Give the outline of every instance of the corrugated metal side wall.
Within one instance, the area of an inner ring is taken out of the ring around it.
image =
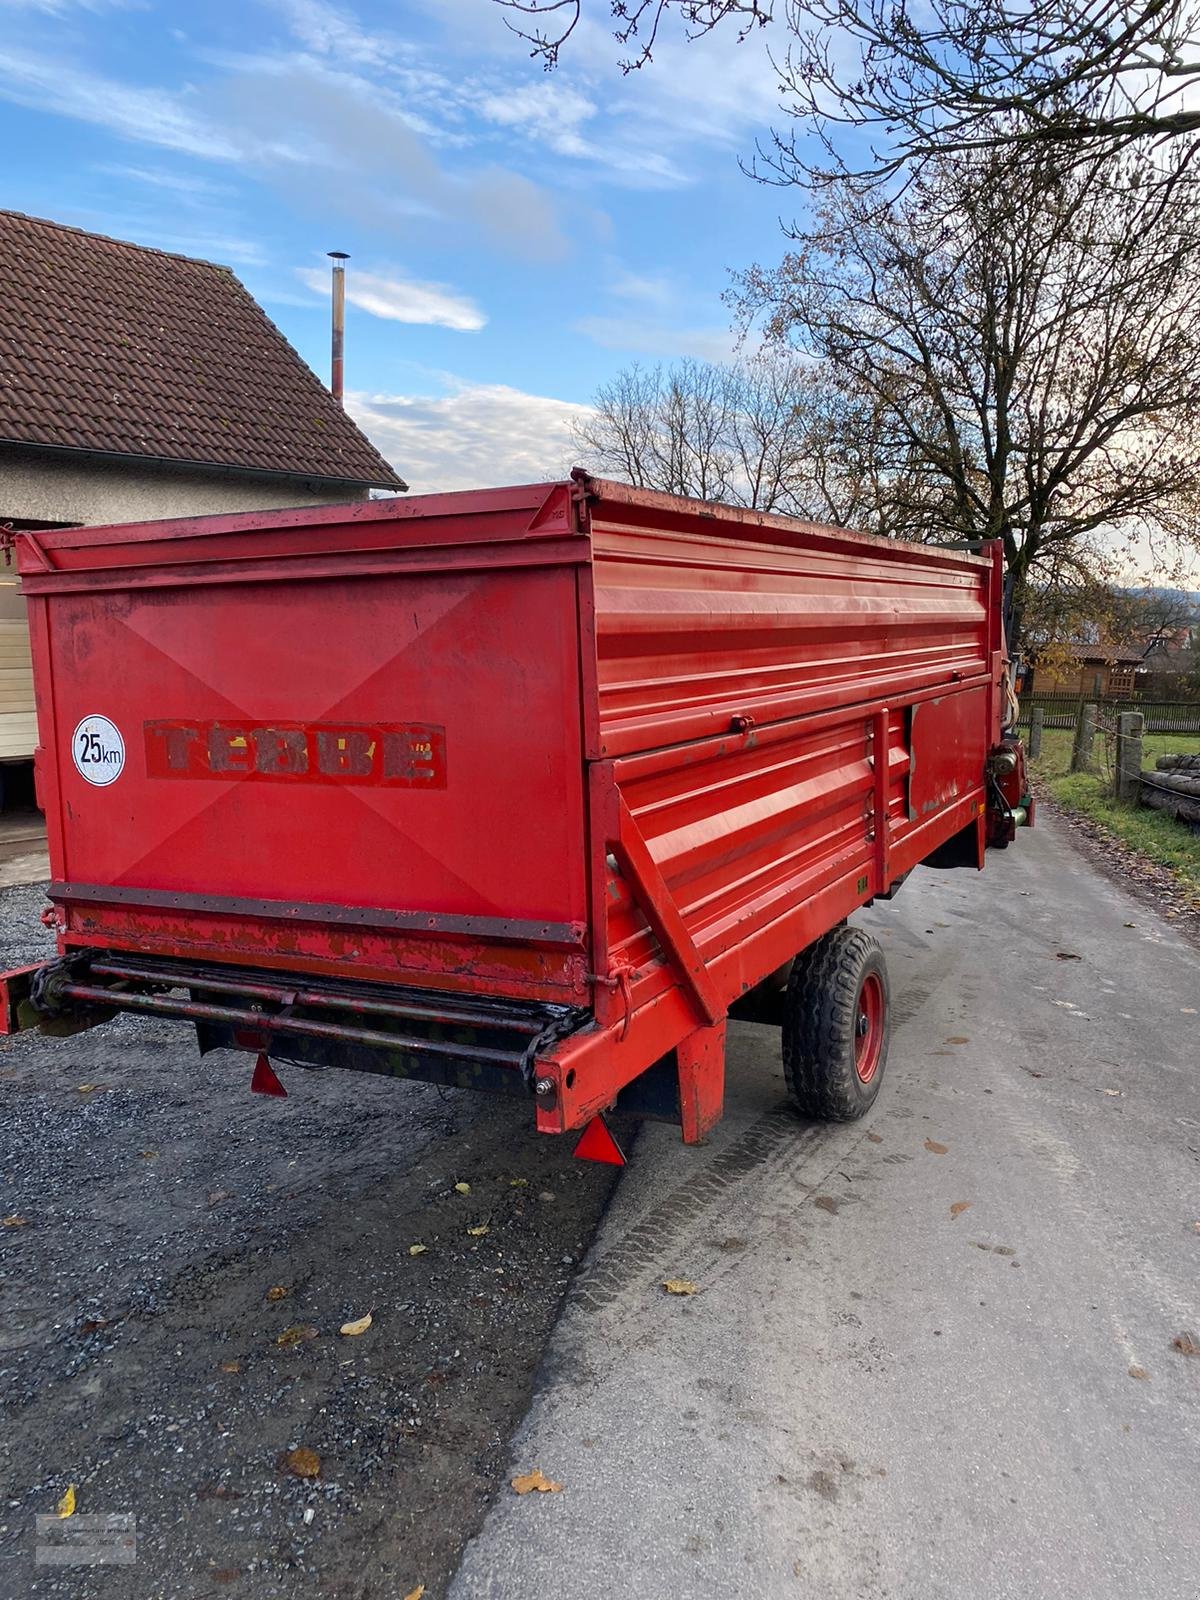
[[[889,836],[899,872],[905,868],[903,840],[965,796],[963,773],[977,772],[981,790],[987,735],[989,562],[813,529],[810,537],[764,529],[766,538],[794,540],[791,548],[675,512],[665,526],[650,526],[645,509],[602,504],[592,511],[601,754],[616,758],[615,779],[699,949],[709,963],[732,951],[745,937],[832,883],[867,871],[874,859],[874,717],[886,705]],[[654,939],[618,879],[609,906],[609,955],[637,967],[653,956]],[[912,757],[914,729],[921,730],[920,784]]]

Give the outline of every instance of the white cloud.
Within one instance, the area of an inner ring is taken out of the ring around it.
[[[615,262],[607,291],[615,297],[630,300],[658,308],[665,308],[677,302],[680,296],[678,287],[665,275],[643,274],[632,271]]]
[[[514,130],[532,145],[543,147],[560,156],[602,169],[625,187],[654,189],[680,186],[690,180],[662,146],[662,140],[630,139],[627,128],[604,114],[590,95],[558,75],[532,83],[510,79],[494,80],[482,91],[468,83],[466,104],[470,112],[496,127]]]
[[[541,140],[558,153],[570,156],[591,156],[593,147],[581,136],[580,128],[595,115],[597,107],[586,95],[569,87],[562,87],[550,80],[543,80],[485,95],[477,102],[476,109],[487,120],[496,125],[516,128]]]
[[[507,32],[507,50],[500,47],[506,33],[501,17],[469,34],[473,55],[488,54],[485,82],[467,85],[474,95],[473,111],[496,126],[512,128],[528,142],[595,168],[603,178],[627,188],[657,189],[687,186],[700,176],[699,148],[749,151],[754,138],[779,119],[779,77],[756,30],[741,46],[734,43],[732,26],[690,41],[678,19],[668,16],[660,31],[651,64],[624,75],[616,64],[622,52],[598,6],[593,13],[584,10],[555,73],[532,82],[527,48]]]
[[[696,142],[735,148],[779,119],[779,76],[768,56],[763,40],[754,33],[742,45],[733,45],[729,33],[718,30],[711,35],[688,43],[679,33],[657,45],[652,64],[623,78],[611,108],[614,119],[641,124],[640,135],[649,141],[658,138],[683,151]]]
[[[385,33],[370,33],[348,12],[323,0],[272,0],[275,9],[282,13],[292,33],[304,46],[317,54],[363,65],[385,65],[393,59],[401,48],[399,41]]]
[[[347,273],[346,296],[350,303],[379,318],[413,324],[442,326],[459,331],[476,331],[485,325],[487,318],[474,302],[443,285],[374,274],[355,269]],[[306,286],[323,296],[329,293],[330,274],[318,266],[297,268],[297,275]]]
[[[301,64],[235,74],[218,89],[216,98],[233,133],[253,160],[302,212],[324,219],[342,215],[373,229],[403,230],[410,244],[435,235],[441,245],[481,234],[516,254],[543,261],[561,258],[568,249],[547,191],[506,167],[448,165],[438,160],[405,111],[401,97],[365,79]],[[280,128],[286,129],[287,150],[279,149]]]
[[[230,161],[237,159],[239,151],[224,132],[189,109],[184,98],[162,90],[121,83],[67,63],[59,57],[40,57],[15,48],[0,45],[0,97],[39,112],[64,115],[109,129],[125,137],[208,158]]]
[[[719,362],[731,360],[736,352],[736,337],[730,330],[719,328],[680,328],[655,320],[621,316],[592,315],[576,320],[573,328],[603,347],[635,356],[674,357],[690,356],[709,361]]]
[[[115,163],[98,163],[93,170],[115,177],[126,179],[158,189],[165,189],[182,196],[210,196],[227,195],[233,192],[231,185],[215,183],[195,175],[153,167],[145,167]]]
[[[135,86],[69,63],[58,49],[38,55],[0,42],[0,96],[39,113],[64,116],[105,128],[129,140],[247,168],[279,189],[296,208],[308,216],[345,216],[376,229],[403,226],[411,240],[413,218],[422,220],[443,245],[456,234],[463,243],[479,235],[517,255],[541,261],[560,259],[568,250],[549,192],[527,178],[494,163],[445,165],[433,155],[425,126],[409,109],[417,92],[453,115],[461,114],[440,77],[404,68],[389,73],[387,83],[324,65],[312,56],[258,56],[240,59],[240,69],[207,86],[202,106],[198,91]]]
[[[143,9],[147,0],[0,0],[0,9],[35,11],[46,15],[59,16],[73,9],[96,13],[114,9]]]
[[[349,413],[417,493],[475,488],[564,477],[575,459],[571,425],[591,414],[586,405],[527,393],[508,386],[448,379],[448,392],[438,396],[398,396],[351,392],[345,397]]]

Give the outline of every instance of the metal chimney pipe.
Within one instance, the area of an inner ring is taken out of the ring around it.
[[[343,405],[344,373],[345,287],[345,273],[344,262],[349,258],[346,252],[331,250],[328,254],[332,262],[332,323],[331,346],[331,392],[337,402]]]

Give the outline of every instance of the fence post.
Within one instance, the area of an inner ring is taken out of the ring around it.
[[[1076,727],[1073,753],[1071,763],[1071,772],[1093,772],[1093,748],[1097,718],[1097,705],[1090,703],[1085,703],[1080,706]]]
[[[1135,803],[1139,797],[1142,754],[1143,714],[1138,712],[1123,712],[1119,714],[1116,753],[1116,796],[1122,802]]]
[[[1030,720],[1029,754],[1031,758],[1040,757],[1045,713],[1041,706],[1036,706],[1031,709]]]

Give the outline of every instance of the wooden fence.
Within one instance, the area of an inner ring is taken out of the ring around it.
[[[1042,707],[1045,729],[1075,729],[1081,706],[1086,703],[1095,704],[1104,718],[1114,720],[1123,711],[1137,711],[1143,714],[1145,733],[1175,733],[1200,734],[1200,701],[1147,701],[1134,698],[1107,698],[1091,696],[1040,694],[1035,692],[1021,699],[1018,726],[1028,728],[1033,706]]]

